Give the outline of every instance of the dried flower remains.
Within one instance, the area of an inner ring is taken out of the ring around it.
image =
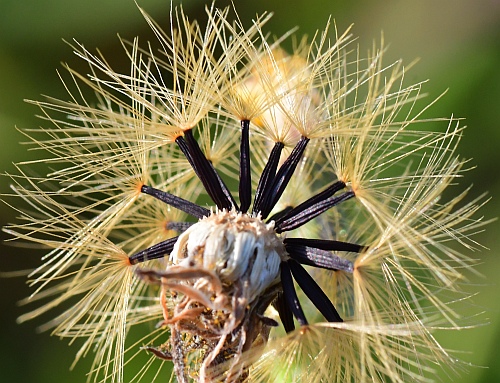
[[[130,73],[116,73],[103,57],[74,42],[75,53],[90,66],[89,75],[81,75],[68,67],[69,80],[62,80],[70,98],[31,102],[39,106],[47,126],[25,131],[33,146],[47,155],[41,160],[18,164],[19,174],[11,175],[13,207],[19,214],[19,221],[3,229],[15,240],[33,242],[48,250],[41,265],[29,275],[34,291],[25,303],[40,302],[38,307],[20,318],[21,323],[51,310],[61,312],[42,328],[81,344],[76,360],[94,352],[91,381],[169,381],[168,366],[173,366],[172,381],[193,382],[432,382],[436,369],[461,370],[461,363],[438,343],[431,332],[438,327],[460,330],[463,322],[455,306],[469,296],[459,286],[476,262],[467,255],[479,246],[472,237],[487,223],[476,215],[485,198],[464,202],[468,190],[448,199],[442,195],[460,179],[466,162],[455,153],[463,129],[456,118],[423,118],[434,102],[422,104],[421,83],[406,85],[403,63],[382,64],[384,48],[376,46],[362,59],[348,30],[341,35],[330,23],[312,39],[295,39],[292,54],[285,49],[291,34],[273,39],[262,30],[270,15],[243,22],[228,9],[207,8],[206,27],[188,19],[181,9],[172,9],[170,30],[166,33],[143,11],[143,15],[157,36],[161,48],[140,47],[138,40],[121,42],[130,64]],[[34,177],[28,169],[42,162],[50,171]],[[442,132],[428,129],[441,124]]]

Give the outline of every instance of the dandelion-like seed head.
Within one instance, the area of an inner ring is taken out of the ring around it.
[[[272,39],[263,30],[271,15],[257,16],[248,28],[227,9],[207,8],[207,26],[189,20],[182,9],[171,9],[171,27],[164,30],[141,10],[162,48],[141,47],[138,40],[121,42],[130,64],[129,73],[117,73],[103,57],[74,42],[75,53],[90,66],[87,76],[68,68],[69,80],[63,80],[70,99],[36,101],[48,126],[24,132],[35,148],[47,154],[42,160],[18,164],[18,174],[11,175],[12,191],[8,204],[19,213],[19,221],[3,228],[14,240],[32,242],[48,250],[41,265],[29,275],[34,293],[22,303],[41,303],[20,318],[21,322],[58,309],[60,314],[41,327],[71,341],[83,339],[75,361],[94,351],[95,356],[89,380],[114,382],[168,380],[162,366],[172,363],[177,382],[431,382],[437,367],[459,371],[461,364],[434,339],[433,330],[441,326],[461,331],[461,318],[454,305],[469,298],[459,285],[476,262],[465,254],[479,247],[472,237],[488,222],[476,216],[484,197],[466,203],[467,190],[448,200],[445,191],[456,184],[467,164],[455,151],[463,130],[457,118],[422,119],[422,115],[436,100],[421,108],[423,82],[407,86],[403,63],[383,64],[384,47],[374,47],[365,60],[352,45],[351,32],[339,33],[331,21],[311,39],[301,38],[289,54],[283,45],[293,32]],[[140,369],[129,378],[124,372],[131,359],[144,358]],[[30,167],[35,163],[50,163],[47,174],[32,176]],[[444,130],[437,133],[420,125],[441,122]]]

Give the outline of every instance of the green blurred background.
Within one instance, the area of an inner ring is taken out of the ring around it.
[[[500,211],[499,193],[500,125],[500,0],[397,1],[393,0],[360,1],[308,0],[299,1],[279,0],[272,1],[256,0],[246,2],[234,0],[243,21],[265,10],[276,12],[267,29],[278,35],[296,26],[300,26],[299,33],[313,34],[315,30],[324,26],[330,13],[335,19],[340,31],[352,24],[362,52],[366,52],[374,39],[378,40],[382,30],[389,47],[385,63],[401,58],[407,63],[419,57],[419,64],[406,75],[408,83],[428,79],[432,81],[424,88],[433,98],[449,88],[448,92],[433,110],[433,116],[458,116],[466,118],[467,129],[459,151],[464,157],[472,159],[477,168],[467,173],[462,182],[463,187],[473,183],[472,197],[487,191],[493,198],[483,212],[489,219],[498,216]],[[42,94],[65,98],[65,93],[56,73],[62,60],[74,67],[87,70],[62,40],[76,39],[90,48],[99,47],[108,59],[120,68],[119,58],[123,58],[117,34],[129,38],[139,35],[143,43],[155,39],[132,0],[93,0],[79,1],[57,0],[0,0],[0,171],[13,172],[13,163],[35,157],[19,143],[23,136],[14,129],[38,126],[39,121],[33,116],[38,112],[36,108],[23,102],[24,98],[40,99]],[[90,359],[78,364],[73,372],[68,371],[77,348],[44,334],[36,334],[36,323],[17,325],[15,320],[24,310],[15,303],[29,293],[23,278],[0,279],[0,382],[84,382]],[[471,279],[472,289],[481,292],[474,300],[477,310],[488,312],[480,319],[489,325],[465,331],[437,334],[446,347],[471,352],[460,356],[472,364],[489,368],[472,367],[459,381],[455,377],[441,376],[439,380],[472,383],[500,382],[500,360],[497,351],[500,340],[500,258],[497,250],[500,244],[499,225],[496,221],[476,238],[491,250],[477,254],[484,262],[479,268],[484,277]],[[40,255],[1,245],[0,271],[27,269],[37,264]],[[161,25],[168,25],[169,0],[137,0]],[[183,6],[191,18],[204,18],[204,1],[186,0]],[[13,220],[13,212],[2,204],[0,208],[0,225]],[[1,193],[8,191],[8,183],[4,177],[0,182]],[[122,61],[121,68],[127,72],[127,63]],[[216,1],[219,6],[227,5],[227,1]]]

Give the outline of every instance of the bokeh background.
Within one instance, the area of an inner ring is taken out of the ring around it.
[[[266,10],[276,12],[267,29],[278,35],[296,26],[300,26],[299,33],[312,34],[323,27],[331,13],[340,31],[352,24],[362,52],[366,52],[374,40],[379,40],[382,32],[389,47],[385,63],[401,58],[408,63],[419,57],[419,62],[407,75],[407,83],[430,79],[425,89],[432,99],[449,88],[448,92],[433,109],[433,116],[464,116],[468,128],[460,146],[460,153],[478,167],[465,174],[462,185],[474,184],[471,197],[487,191],[493,199],[483,211],[487,218],[498,217],[500,210],[500,35],[500,0],[426,0],[412,1],[382,0],[346,1],[324,0],[266,0],[234,1],[242,21]],[[75,68],[86,69],[62,40],[76,39],[90,48],[99,47],[110,61],[127,72],[127,63],[117,60],[123,58],[117,34],[130,39],[139,35],[143,43],[154,38],[133,0],[0,0],[0,172],[14,171],[12,163],[34,158],[35,154],[18,143],[24,139],[14,128],[37,127],[36,107],[24,103],[23,99],[41,99],[41,94],[65,98],[65,93],[56,73],[62,60]],[[90,357],[77,365],[73,372],[68,371],[77,348],[48,335],[36,333],[36,323],[17,325],[15,320],[24,310],[15,303],[30,292],[22,278],[0,278],[0,382],[84,382],[90,364]],[[471,278],[472,289],[481,292],[474,300],[477,310],[486,312],[480,320],[487,325],[465,331],[437,334],[447,348],[469,351],[460,357],[473,365],[461,378],[441,376],[437,380],[473,383],[500,382],[500,360],[498,349],[500,342],[500,245],[499,224],[495,222],[476,238],[489,249],[475,254],[484,261],[478,270],[485,276]],[[39,254],[1,245],[0,272],[31,268],[38,263]],[[168,25],[169,0],[137,0],[161,25]],[[191,18],[204,18],[205,1],[184,0],[184,9]],[[0,208],[0,225],[14,220],[14,213],[1,203]],[[0,177],[0,192],[8,192],[8,180]],[[218,6],[227,5],[227,1],[215,1]]]

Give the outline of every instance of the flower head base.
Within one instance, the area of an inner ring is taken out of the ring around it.
[[[180,235],[172,250],[167,271],[140,270],[139,275],[150,281],[161,283],[164,320],[162,324],[170,327],[171,334],[178,334],[169,339],[167,349],[163,354],[175,361],[177,378],[185,381],[190,372],[199,371],[199,381],[205,381],[208,367],[239,357],[242,351],[251,348],[253,343],[262,341],[260,331],[256,331],[256,327],[266,327],[264,312],[279,290],[278,286],[281,257],[285,255],[283,244],[276,236],[272,224],[266,225],[259,218],[235,212],[221,211],[201,220]],[[187,357],[192,352],[198,352],[198,358]],[[193,360],[191,367],[185,365],[184,360]],[[150,348],[154,353],[158,349]]]
[[[15,239],[30,241],[51,249],[31,276],[36,291],[27,301],[51,300],[20,319],[30,319],[76,298],[79,302],[45,326],[61,337],[86,339],[76,359],[93,349],[97,350],[91,377],[96,381],[154,380],[163,373],[155,363],[172,362],[178,382],[430,382],[436,365],[456,369],[458,362],[438,344],[430,332],[437,326],[460,329],[460,316],[451,307],[454,293],[464,300],[458,284],[475,262],[451,245],[453,241],[472,251],[477,245],[471,237],[487,222],[475,217],[483,199],[462,204],[465,193],[444,202],[443,192],[460,177],[465,162],[454,153],[463,128],[453,119],[419,120],[423,110],[416,110],[422,84],[404,86],[405,69],[399,62],[384,68],[381,49],[375,49],[365,61],[349,53],[350,36],[346,32],[330,42],[327,29],[308,43],[304,38],[289,56],[281,45],[288,35],[271,42],[261,29],[270,16],[258,17],[249,29],[229,20],[229,10],[209,9],[206,29],[188,19],[181,10],[171,11],[172,25],[168,35],[144,13],[162,48],[159,54],[140,48],[137,40],[122,43],[132,67],[129,74],[116,73],[103,58],[76,44],[76,53],[91,66],[89,77],[69,70],[75,91],[66,83],[71,99],[36,102],[53,126],[26,134],[57,168],[40,177],[30,177],[25,169],[33,163],[18,164],[20,175],[11,176],[14,204],[22,220],[3,229]],[[123,374],[129,357],[148,357],[138,344],[152,356],[131,380]],[[446,121],[447,129],[442,133],[416,129],[417,123]],[[129,346],[126,339],[131,328],[144,330],[142,340]],[[88,102],[81,85],[89,87],[99,101]],[[145,323],[159,324],[155,331]]]

